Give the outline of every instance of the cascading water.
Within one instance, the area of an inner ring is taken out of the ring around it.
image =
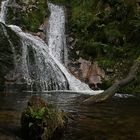
[[[27,82],[29,85],[34,86],[33,89],[34,90],[40,91],[53,90],[64,90],[68,89],[68,84],[66,79],[64,75],[56,64],[50,56],[48,52],[48,47],[45,42],[38,37],[27,33],[22,32],[22,30],[18,27],[14,25],[10,25],[11,29],[15,31],[20,37],[22,41],[22,59],[21,57],[22,62],[21,63],[22,71],[24,74],[24,78]]]
[[[53,56],[61,63],[62,63],[66,64],[67,62],[68,57],[67,54],[68,51],[67,50],[66,42],[65,29],[65,17],[64,8],[61,6],[54,5],[50,3],[48,3],[48,7],[50,11],[49,24],[47,31],[47,36],[48,36],[47,40],[49,49],[49,53]]]
[[[6,17],[7,9],[6,5],[7,7],[9,0],[6,0],[1,2],[1,7],[0,18],[0,22],[5,23]]]
[[[62,6],[58,6],[50,3],[48,3],[48,5],[51,15],[50,13],[49,24],[47,31],[48,40],[49,52],[49,53],[57,64],[66,77],[68,81],[70,89],[74,91],[87,90],[91,90],[87,84],[83,83],[77,79],[67,71],[67,70],[63,65],[62,63],[65,63],[67,59],[67,49],[66,45],[65,28],[65,17],[64,8]]]
[[[88,90],[88,93],[94,92],[89,87],[89,86],[75,78],[74,76],[69,73],[63,64],[66,64],[67,58],[66,38],[65,35],[65,19],[64,10],[62,6],[57,6],[50,3],[48,4],[51,14],[49,20],[49,26],[47,30],[48,42],[48,47],[46,44],[43,40],[36,36],[34,36],[28,33],[24,33],[20,28],[14,25],[9,25],[10,28],[21,38],[22,44],[22,53],[20,57],[20,63],[18,63],[19,73],[23,73],[23,78],[31,88],[31,90],[43,91],[58,90],[70,90],[75,92],[79,92],[83,91],[83,93],[87,92]],[[2,2],[1,9],[0,17],[0,21],[5,24],[6,7],[8,3],[9,0],[5,0],[7,1]]]

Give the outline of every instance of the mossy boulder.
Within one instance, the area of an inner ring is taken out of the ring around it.
[[[20,47],[20,38],[9,28],[4,25],[5,24],[0,23],[0,91],[4,91],[5,85],[6,80],[5,77],[10,71],[14,70],[15,64],[14,60],[14,56],[15,54],[13,53],[17,53],[20,54],[21,52],[19,45]]]
[[[61,137],[66,127],[67,120],[67,116],[66,115],[63,111],[61,112],[60,112],[54,107],[45,102],[41,97],[36,96],[32,96],[30,100],[29,99],[28,104],[24,111],[23,111],[21,119],[21,124],[22,130],[21,128],[23,138],[31,140],[46,140],[55,139],[57,136],[57,140]]]

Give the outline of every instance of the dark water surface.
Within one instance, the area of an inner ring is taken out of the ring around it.
[[[62,140],[140,140],[140,97],[124,97],[126,98],[116,97],[112,98],[111,100],[105,103],[102,103],[87,107],[81,105],[76,102],[81,100],[81,96],[73,94],[64,93],[60,94],[54,93],[52,94],[39,94],[42,96],[48,101],[57,105],[59,109],[69,113],[72,119],[70,119],[67,131],[64,136]],[[20,140],[19,134],[18,130],[20,129],[20,116],[23,109],[26,105],[28,100],[32,94],[30,93],[20,93],[22,94],[14,93],[10,93],[6,95],[0,94],[0,140]]]

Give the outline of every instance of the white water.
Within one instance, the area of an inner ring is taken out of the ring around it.
[[[77,79],[67,71],[65,67],[49,52],[48,51],[48,47],[43,40],[42,41],[39,37],[26,33],[22,32],[22,30],[18,27],[14,25],[10,25],[11,29],[15,31],[22,39],[23,45],[23,53],[25,53],[21,56],[23,56],[22,61],[23,59],[23,66],[21,66],[25,69],[23,69],[23,73],[25,73],[25,79],[28,81],[30,81],[29,70],[28,65],[26,60],[27,56],[27,46],[30,45],[36,50],[38,56],[39,57],[35,59],[40,59],[42,62],[41,58],[41,55],[45,60],[46,65],[48,62],[52,65],[54,66],[53,69],[58,72],[58,70],[56,68],[57,65],[59,68],[65,76],[68,81],[70,90],[76,91],[80,91],[82,90],[86,91],[88,90],[89,92],[90,88],[88,86]],[[47,70],[43,67],[45,66],[41,64],[41,62],[38,62],[38,65],[40,69],[41,73],[38,73],[39,76],[40,74],[40,82],[43,81],[41,82],[45,81],[45,77],[48,78],[42,73],[44,69],[45,72]],[[63,79],[62,79],[62,75],[60,80],[62,80],[61,82],[67,82]],[[45,88],[42,89],[45,90]],[[56,66],[53,65],[55,64]]]
[[[49,24],[47,31],[48,38],[47,42],[48,40],[49,53],[53,56],[61,63],[62,63],[66,64],[67,62],[68,57],[67,54],[68,51],[67,50],[66,42],[65,29],[65,18],[64,7],[51,4],[52,3],[48,3],[48,7],[50,11]]]
[[[0,22],[5,23],[7,10],[6,6],[8,5],[9,0],[4,0],[6,1],[2,1],[1,4],[0,18]]]
[[[70,86],[70,89],[74,91],[79,91],[83,90],[85,91],[89,91],[91,90],[87,84],[83,83],[79,80],[75,78],[72,74],[71,75],[63,65],[62,63],[64,58],[67,58],[67,50],[66,46],[65,27],[65,17],[64,8],[62,6],[58,6],[50,3],[48,5],[51,15],[50,13],[49,23],[48,34],[48,39],[49,53],[52,57],[61,70],[65,75],[67,79]]]
[[[13,30],[21,37],[22,41],[22,63],[22,68],[24,74],[24,78],[26,79],[29,84],[34,82],[34,80],[38,81],[40,83],[41,89],[38,86],[39,90],[43,91],[51,89],[48,85],[51,84],[53,90],[56,89],[56,90],[61,89],[66,89],[67,85],[66,87],[67,80],[65,78],[57,65],[51,57],[48,52],[48,47],[44,41],[38,37],[36,36],[30,35],[32,34],[22,32],[22,30],[18,27],[14,25],[10,25],[9,27]],[[28,56],[29,54],[28,50],[29,46],[36,52],[34,52],[35,62],[35,66],[31,67]],[[32,71],[36,72],[35,73],[35,75],[32,74]],[[52,82],[52,81],[49,80],[53,79],[53,82],[54,83],[49,83]]]
[[[67,90],[68,88],[67,82],[69,84],[69,88],[71,91],[90,94],[99,93],[103,92],[101,91],[92,91],[87,84],[83,83],[68,72],[63,63],[66,63],[67,57],[66,39],[65,34],[65,18],[64,11],[63,7],[54,5],[50,3],[48,4],[51,14],[49,19],[48,38],[48,47],[46,44],[43,40],[36,36],[34,36],[28,33],[24,33],[20,28],[14,25],[9,25],[10,28],[18,35],[19,35],[22,41],[22,49],[21,64],[20,64],[22,72],[24,76],[24,78],[31,87],[35,84],[37,89],[42,91],[49,90]],[[5,0],[7,1],[2,2],[1,8],[0,19],[1,22],[5,23],[6,11],[6,7],[8,3],[9,0]],[[29,51],[30,49],[32,50],[34,58],[33,58],[35,62],[36,63],[32,64]]]

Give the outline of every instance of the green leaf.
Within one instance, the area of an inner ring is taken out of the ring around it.
[[[29,128],[34,124],[31,122],[30,121],[28,127],[29,125]]]
[[[38,116],[43,117],[43,114],[44,116],[46,109],[45,111],[45,107],[41,108],[38,112]]]
[[[35,113],[31,107],[29,107],[29,110],[32,117],[36,116],[35,115]]]

